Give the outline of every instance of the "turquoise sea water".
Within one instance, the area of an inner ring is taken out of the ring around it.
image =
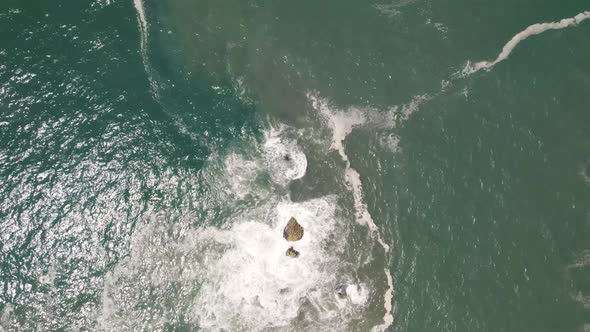
[[[8,0],[0,3],[0,331],[590,331],[590,60],[590,3],[581,0],[455,1],[404,0],[388,1],[341,1],[135,0],[51,1]],[[287,244],[281,230],[292,215],[306,228],[302,241]],[[294,260],[283,254],[291,244],[302,254]],[[347,299],[336,297],[335,288],[347,286]]]

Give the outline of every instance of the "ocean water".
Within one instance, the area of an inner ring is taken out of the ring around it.
[[[590,2],[581,0],[451,1],[415,0],[363,1],[127,0],[51,1],[7,0],[0,2],[0,331],[590,331]],[[282,238],[282,229],[293,215],[305,229],[303,240],[290,244]],[[292,245],[302,254],[294,260],[284,253]],[[347,297],[341,300],[335,291],[346,286]]]

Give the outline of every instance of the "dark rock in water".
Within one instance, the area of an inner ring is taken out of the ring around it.
[[[337,287],[336,286],[335,292],[336,290],[336,295],[341,299],[346,299],[348,295],[347,296],[346,288],[347,290],[347,285],[341,285]]]
[[[291,247],[286,251],[286,255],[293,258],[297,258],[299,256],[299,252],[297,251],[292,247]]]
[[[283,159],[286,161],[291,161],[291,158],[289,154],[285,154],[287,155],[284,155]]]
[[[283,235],[286,240],[289,241],[296,241],[300,240],[303,236],[304,232],[304,228],[300,225],[294,217],[291,217],[291,218],[288,223],[284,229]]]

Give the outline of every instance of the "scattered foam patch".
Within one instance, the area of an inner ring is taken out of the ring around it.
[[[381,145],[382,146],[386,147],[389,151],[396,153],[400,151],[399,145],[400,141],[400,137],[398,135],[394,134],[388,134],[388,135],[380,137],[379,141]]]
[[[435,97],[425,94],[413,96],[411,100],[407,103],[399,107],[397,106],[392,109],[396,114],[396,120],[392,123],[394,126],[400,123],[407,121],[412,114],[419,110],[419,107],[424,103],[434,98]],[[447,81],[441,81],[441,89],[437,95],[444,92],[450,83]]]
[[[223,187],[218,186],[218,192],[222,191],[239,199],[243,199],[250,194],[259,194],[261,189],[256,186],[255,181],[261,168],[259,164],[256,160],[248,159],[242,155],[233,152],[225,157],[221,171],[223,172],[217,179],[216,183],[222,183]]]
[[[588,271],[590,271],[590,250],[584,250],[578,254],[573,263],[567,266],[565,275],[567,283],[571,287],[570,291],[570,295],[573,300],[581,304],[586,310],[590,310],[590,293],[584,285],[586,282],[586,276]]]
[[[258,164],[254,161],[241,159],[239,155],[235,154],[231,154],[226,160],[225,165],[228,173],[232,175],[230,185],[232,190],[239,198],[243,198],[248,193],[248,189],[253,187],[253,183],[257,174]]]
[[[431,18],[427,18],[425,23],[426,25],[434,27],[441,35],[443,39],[447,39],[448,37],[448,27],[443,24],[444,23],[437,22],[433,22]]]
[[[590,185],[590,161],[589,161],[582,165],[581,169],[579,173],[583,180],[589,185]]]
[[[426,94],[416,95],[408,102],[404,104],[391,107],[384,111],[369,107],[363,108],[350,107],[344,110],[340,110],[330,106],[330,102],[314,93],[308,93],[308,97],[314,109],[318,110],[332,131],[332,141],[331,148],[339,152],[340,156],[346,161],[347,157],[344,150],[342,143],[346,137],[354,128],[359,126],[378,129],[393,129],[398,128],[411,117],[411,115],[418,111],[422,105],[443,93],[451,86],[452,82],[444,79],[441,83],[441,90],[432,95]],[[380,142],[393,152],[399,152],[399,136],[388,132],[386,136],[380,138]]]
[[[4,307],[1,314],[0,315],[0,331],[4,328],[9,329],[12,324],[13,326],[13,317],[14,310],[13,306],[9,303],[6,303]]]
[[[416,2],[418,0],[400,0],[393,3],[381,4],[374,4],[373,7],[386,17],[392,19],[401,14],[403,7],[410,5]]]
[[[590,18],[590,11],[587,11],[580,13],[573,17],[563,19],[558,22],[540,23],[531,25],[511,38],[511,40],[506,43],[501,52],[494,61],[483,61],[475,63],[468,62],[461,72],[463,76],[468,76],[483,69],[485,70],[489,70],[498,63],[508,58],[516,46],[521,42],[531,36],[537,35],[549,30],[556,30],[565,28],[579,24],[585,20]]]

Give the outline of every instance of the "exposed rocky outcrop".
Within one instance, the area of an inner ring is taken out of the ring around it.
[[[336,295],[341,299],[346,299],[348,296],[346,291],[347,287],[347,285],[341,285],[337,287],[336,286],[335,292],[336,290]]]
[[[297,221],[294,217],[290,217],[292,218],[288,221],[288,223],[284,229],[283,234],[284,238],[288,241],[294,242],[299,240],[303,237],[304,233],[304,229]]]
[[[293,258],[297,258],[299,256],[299,252],[292,247],[291,247],[286,251],[286,255]]]

